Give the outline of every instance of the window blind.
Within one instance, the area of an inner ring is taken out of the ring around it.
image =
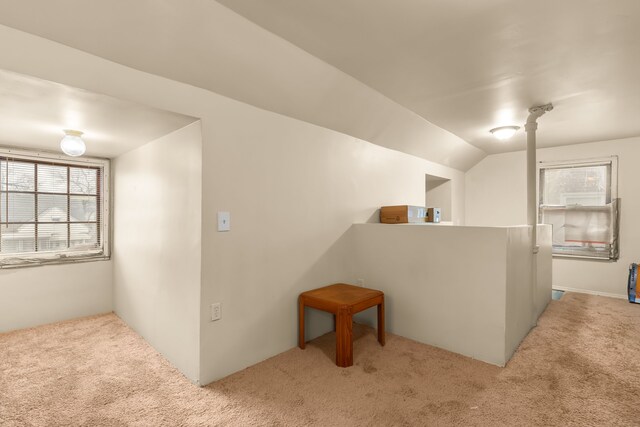
[[[577,206],[557,207],[541,206],[541,222],[553,225],[553,252],[558,255],[581,256],[609,259],[617,259],[617,234],[618,224],[617,199],[612,202],[603,206]]]
[[[618,226],[617,171],[617,158],[613,157],[605,160],[587,161],[547,164],[542,164],[540,168],[540,222],[553,225],[553,255],[560,255],[607,259],[618,259]]]
[[[0,255],[81,251],[100,249],[102,244],[101,226],[102,196],[102,167],[89,165],[66,164],[62,162],[39,161],[0,155]]]

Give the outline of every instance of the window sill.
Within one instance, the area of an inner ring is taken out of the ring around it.
[[[598,257],[583,255],[578,255],[558,254],[552,254],[552,258],[567,259],[572,259],[585,260],[603,262],[617,262],[619,258],[608,258]]]
[[[59,254],[54,256],[44,257],[25,258],[13,257],[0,258],[0,269],[10,269],[17,268],[34,267],[48,265],[55,265],[79,263],[110,260],[110,256],[102,253],[83,253],[81,254]]]

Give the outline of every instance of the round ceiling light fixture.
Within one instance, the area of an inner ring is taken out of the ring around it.
[[[81,137],[83,134],[83,132],[75,130],[64,130],[65,135],[60,143],[60,147],[62,151],[66,154],[70,156],[77,157],[82,155],[86,152],[86,147],[84,142]]]
[[[501,126],[503,127],[498,127],[490,130],[490,131],[497,139],[501,140],[505,140],[510,138],[521,128],[518,126]]]

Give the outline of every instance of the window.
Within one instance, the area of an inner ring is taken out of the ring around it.
[[[0,150],[0,267],[56,262],[83,260],[108,257],[108,201],[109,164],[107,160],[85,158],[70,160],[62,156],[37,154],[12,150]]]
[[[549,163],[540,163],[540,192],[539,196],[540,210],[540,222],[553,225],[553,255],[572,256],[614,260],[618,258],[618,210],[617,187],[617,157],[577,162]]]

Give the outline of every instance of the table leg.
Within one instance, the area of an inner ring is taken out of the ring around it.
[[[377,317],[378,339],[379,343],[383,346],[385,345],[385,317],[384,302],[384,298],[381,303],[377,307]]]
[[[305,311],[304,313],[305,306],[303,298],[299,297],[298,305],[299,329],[298,345],[300,349],[305,349]]]
[[[353,350],[352,327],[352,311],[350,307],[346,307],[338,310],[336,318],[337,318],[336,333],[336,365],[340,367],[348,367],[353,365]]]

